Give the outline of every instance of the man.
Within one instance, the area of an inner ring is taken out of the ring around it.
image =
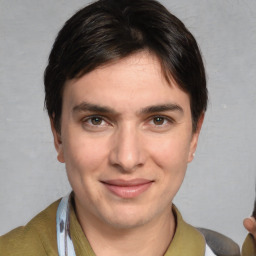
[[[214,255],[199,231],[184,222],[179,212],[172,202],[182,183],[188,163],[193,160],[199,135],[207,105],[207,94],[205,74],[202,59],[195,39],[180,21],[157,2],[149,0],[126,1],[103,0],[94,3],[81,10],[68,20],[56,38],[45,73],[45,102],[50,119],[59,162],[65,163],[68,177],[73,190],[72,194],[54,203],[25,226],[11,232],[0,239],[0,251],[5,255],[124,255]]]

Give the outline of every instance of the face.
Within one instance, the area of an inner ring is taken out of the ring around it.
[[[199,130],[192,134],[192,121],[189,96],[184,92],[173,82],[169,84],[163,76],[160,65],[156,57],[146,52],[141,52],[105,66],[98,68],[78,79],[67,82],[64,89],[61,125],[61,135],[52,128],[59,161],[65,163],[69,181],[74,191],[77,211],[80,217],[99,224],[122,228],[130,228],[154,221],[164,215],[170,213],[171,203],[183,180],[187,167],[187,163],[191,161],[196,147]]]

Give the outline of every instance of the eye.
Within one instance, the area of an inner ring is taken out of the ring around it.
[[[175,122],[175,120],[170,117],[166,116],[162,116],[158,115],[160,116],[154,116],[149,118],[147,123],[147,127],[152,131],[158,132],[162,132],[170,130]]]
[[[86,121],[91,121],[89,122],[93,125],[100,125],[104,122],[102,118],[100,117],[92,117]]]
[[[154,117],[152,121],[153,121],[154,125],[158,125],[156,126],[161,125],[165,124],[166,120],[167,122],[166,118],[159,116],[155,117]]]
[[[155,126],[165,126],[174,122],[171,118],[163,116],[155,116],[150,120],[150,124],[154,125]]]
[[[109,125],[110,127],[110,122],[106,121],[105,118],[104,118],[100,116],[88,116],[82,120],[83,127],[87,130],[99,130],[106,129]]]

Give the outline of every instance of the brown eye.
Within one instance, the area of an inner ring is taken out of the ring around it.
[[[91,120],[92,125],[101,125],[103,120],[101,119],[103,118],[97,117],[92,117]]]
[[[153,123],[156,125],[163,125],[165,121],[165,118],[163,117],[156,117],[153,119]]]
[[[105,131],[114,126],[112,124],[106,117],[99,116],[97,115],[94,116],[88,116],[83,119],[82,120],[82,128],[87,131],[90,132],[100,132]]]

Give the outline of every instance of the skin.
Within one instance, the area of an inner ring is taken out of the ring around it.
[[[244,223],[243,221],[244,226],[248,231],[248,232],[252,234],[255,240],[256,240],[256,219],[254,217],[251,217],[244,219]]]
[[[244,223],[243,221],[244,226],[248,231],[248,232],[252,234],[256,242],[256,201],[255,199],[253,212],[251,217],[244,219]]]
[[[112,255],[163,255],[170,243],[175,231],[175,221],[171,208],[172,200],[182,184],[186,171],[188,163],[192,161],[197,144],[200,130],[203,120],[203,114],[199,121],[197,131],[192,133],[192,121],[189,96],[179,88],[173,80],[170,85],[164,77],[159,62],[155,56],[147,52],[141,52],[128,57],[98,68],[78,79],[68,81],[65,85],[63,96],[63,103],[61,123],[61,134],[58,133],[52,124],[55,145],[58,155],[58,160],[66,165],[68,178],[75,194],[76,213],[83,230],[96,254],[105,256]],[[121,188],[121,195],[112,192],[106,184],[111,180],[127,182],[140,179],[147,180],[146,190],[137,195],[133,193],[133,189]]]

